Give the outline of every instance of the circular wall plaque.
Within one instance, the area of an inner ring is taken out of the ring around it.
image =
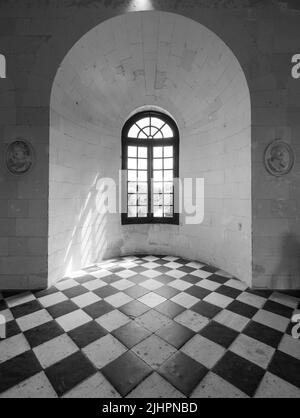
[[[264,154],[264,163],[266,168],[269,173],[275,176],[281,176],[286,174],[290,172],[294,164],[294,159],[295,159],[293,150],[290,145],[283,141],[278,139],[271,142],[267,147]]]
[[[35,159],[35,153],[33,148],[31,144],[27,140],[19,138],[9,143],[6,149],[5,160],[7,170],[12,174],[17,175],[21,175],[27,173],[32,169]]]

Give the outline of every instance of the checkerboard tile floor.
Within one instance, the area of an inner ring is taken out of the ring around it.
[[[293,339],[291,335],[293,313],[300,313],[300,295],[266,291],[253,291],[225,273],[203,264],[168,256],[145,256],[141,255],[110,260],[82,270],[58,283],[48,290],[15,294],[3,293],[0,297],[0,314],[7,320],[7,336],[0,341],[0,397],[100,397],[104,398],[123,397],[175,397],[300,397],[300,340]]]

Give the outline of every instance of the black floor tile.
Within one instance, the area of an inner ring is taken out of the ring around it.
[[[28,342],[32,348],[33,348],[44,343],[61,335],[64,334],[64,330],[60,327],[56,321],[51,321],[39,326],[31,329],[25,332],[24,333],[25,336]]]
[[[163,284],[166,285],[171,282],[175,280],[174,277],[168,276],[170,275],[162,274],[161,276],[155,277],[155,280],[158,281]]]
[[[68,300],[61,302],[52,306],[48,307],[47,310],[54,319],[55,317],[55,319],[59,317],[67,314],[72,312],[76,310],[78,310],[78,306],[73,302],[71,300]]]
[[[144,340],[146,338],[151,335],[151,332],[140,326],[139,326],[133,322],[131,322],[112,332],[112,333],[115,337],[127,347],[130,349],[140,342]]]
[[[258,309],[249,305],[236,300],[232,302],[226,309],[231,311],[235,313],[251,319],[256,313],[257,313]]]
[[[214,291],[225,296],[227,296],[233,299],[237,298],[242,292],[243,291],[238,290],[228,286],[224,285],[223,285]]]
[[[112,274],[101,278],[101,280],[108,284],[111,284],[115,282],[120,280],[120,277],[114,274]]]
[[[7,309],[7,306],[5,301],[4,300],[0,300],[0,312]]]
[[[274,290],[258,289],[252,289],[248,288],[247,291],[247,292],[261,297],[268,298],[272,295],[273,291]]]
[[[0,393],[8,389],[33,376],[41,371],[42,369],[39,362],[36,357],[32,351],[28,351],[5,362],[0,365]]]
[[[20,333],[21,333],[21,331],[16,321],[14,320],[13,320],[6,323],[6,338],[9,338],[14,336]],[[0,339],[1,341],[1,337]]]
[[[288,307],[279,303],[273,302],[275,301],[268,300],[265,304],[262,309],[273,313],[276,314],[283,316],[287,318],[291,318],[293,315],[294,309]]]
[[[137,300],[134,300],[118,308],[119,310],[120,311],[129,317],[134,318],[135,318],[143,314],[149,310],[151,308]]]
[[[110,304],[103,300],[101,300],[82,309],[88,314],[88,315],[94,319],[96,319],[105,314],[115,309],[115,308],[110,305]]]
[[[129,269],[134,272],[139,274],[143,272],[147,271],[147,268],[146,268],[142,266],[137,266]]]
[[[206,271],[212,273],[216,273],[214,272],[218,271],[218,268],[211,266],[204,266],[206,267],[202,267],[201,270]],[[226,280],[228,280],[227,278]]]
[[[191,307],[190,309],[195,312],[210,319],[214,318],[218,313],[222,311],[222,308],[204,301],[200,301]]]
[[[180,349],[186,342],[192,338],[195,334],[194,332],[178,323],[174,322],[171,323],[173,324],[170,324],[159,329],[156,333],[156,335],[157,335],[167,342],[175,347],[175,348]]]
[[[165,286],[160,287],[160,288],[155,290],[154,292],[159,295],[166,298],[167,299],[169,299],[173,297],[179,293],[181,292],[179,290],[174,288],[170,286],[165,285]]]
[[[98,296],[104,299],[105,298],[113,295],[119,292],[117,289],[109,285],[108,285],[98,289],[94,290],[93,292]]]
[[[157,311],[173,319],[173,318],[177,316],[185,310],[183,307],[169,300],[167,300],[162,303],[154,308]]]
[[[214,368],[213,372],[217,374],[224,379],[238,388],[243,392],[249,396],[253,396],[261,381],[264,375],[265,371],[261,368],[253,363],[229,351],[221,358],[221,359]]]
[[[211,280],[217,283],[222,284],[226,283],[229,279],[225,277],[219,275],[213,274],[207,278],[207,280]]]
[[[80,277],[77,277],[74,279],[77,283],[82,284],[83,284],[90,281],[96,280],[96,277],[92,275],[86,274],[88,275],[84,275]]]
[[[208,371],[206,368],[180,351],[178,351],[160,367],[158,371],[161,375],[181,392],[187,396],[191,394],[194,389],[201,381],[207,373]]]
[[[88,292],[88,289],[80,285],[78,285],[73,287],[62,291],[68,298],[73,298],[79,296]]]
[[[35,300],[10,308],[11,311],[15,319],[19,318],[26,315],[36,312],[42,309],[44,309],[43,308],[40,303],[36,300]]]
[[[262,342],[274,348],[277,348],[282,338],[283,334],[280,332],[274,329],[254,321],[250,321],[249,323],[243,331],[243,333],[252,338]]]
[[[61,396],[89,377],[96,373],[96,369],[94,367],[84,355],[79,351],[59,362],[51,366],[45,370],[47,376],[54,389],[59,396]]]
[[[125,396],[152,372],[151,366],[149,366],[130,351],[129,351],[122,355],[114,361],[105,366],[101,371],[106,378],[115,388],[122,396]]]
[[[136,285],[124,290],[123,292],[134,299],[137,299],[145,294],[150,292],[151,291],[141,286],[137,285]]]
[[[90,344],[91,343],[101,338],[107,334],[107,331],[103,328],[97,323],[93,321],[76,328],[75,329],[70,331],[68,334],[79,348],[83,348]]]
[[[187,273],[190,273],[196,270],[197,269],[187,266],[181,266],[183,267],[179,267],[177,270]]]
[[[36,298],[40,298],[46,296],[56,293],[58,291],[56,287],[53,286],[47,289],[35,291],[32,293],[34,294]]]
[[[172,270],[172,269],[162,265],[160,267],[156,267],[155,270],[156,271],[157,271],[163,274]]]
[[[195,297],[201,299],[199,300],[203,299],[211,293],[211,291],[200,287],[198,286],[193,286],[185,290],[185,293],[187,293]]]
[[[182,280],[195,285],[197,283],[202,280],[199,277],[192,275],[189,274],[185,276],[180,279]]]
[[[276,351],[270,364],[268,368],[269,372],[270,372],[279,377],[287,381],[300,389],[300,361],[295,358],[288,355],[280,351]]]
[[[199,334],[212,341],[226,348],[228,348],[237,337],[238,337],[239,333],[225,326],[214,321],[211,321],[206,327],[199,332]]]

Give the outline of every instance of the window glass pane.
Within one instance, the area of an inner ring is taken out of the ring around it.
[[[141,129],[147,126],[150,126],[150,118],[148,117],[144,118],[143,118],[136,122],[136,123]]]
[[[138,157],[141,158],[147,158],[147,147],[138,147]]]
[[[158,130],[153,136],[153,138],[158,139],[163,139],[163,137],[161,131]]]
[[[174,136],[173,133],[172,129],[168,126],[170,125],[165,125],[162,129],[162,131],[164,138],[172,138]]]
[[[141,206],[139,207],[138,208],[138,217],[147,217],[147,206]]]
[[[173,205],[173,195],[171,194],[165,194],[164,197],[164,205],[168,205],[169,206]]]
[[[128,157],[131,157],[136,158],[137,154],[137,147],[135,146],[128,146]]]
[[[165,158],[169,157],[173,157],[173,146],[167,146],[165,147],[164,148],[164,156]]]
[[[171,181],[173,178],[173,170],[164,170],[164,180],[167,181]]]
[[[156,158],[162,158],[162,147],[154,147],[153,150],[153,157]]]
[[[173,191],[173,182],[165,182],[164,185],[164,193],[172,193]]]
[[[138,136],[139,139],[147,139],[147,137],[143,131],[140,131],[139,135]]]
[[[141,206],[147,206],[148,202],[148,195],[146,194],[139,194],[138,197],[138,205]]]
[[[147,170],[147,159],[139,159],[138,162],[138,169],[141,170]]]
[[[137,183],[135,182],[128,182],[128,193],[136,193],[137,191]]]
[[[163,172],[161,171],[154,171],[153,174],[153,180],[156,181],[162,181],[163,179]]]
[[[164,169],[173,169],[173,158],[165,158],[164,161]]]
[[[161,194],[154,194],[153,197],[153,205],[156,206],[162,206],[163,204],[163,195]]]
[[[140,130],[137,125],[133,125],[130,129],[128,133],[128,137],[133,138],[137,138],[138,134]]]
[[[150,131],[150,127],[147,127],[143,129],[143,132],[148,136],[152,135],[151,134]]]
[[[154,206],[153,212],[153,216],[156,217],[162,217],[163,215],[163,207],[158,206]]]
[[[135,194],[129,194],[128,197],[128,206],[136,206],[137,202],[137,195]]]
[[[137,207],[131,206],[129,207],[128,208],[128,217],[136,217],[137,215]]]
[[[153,169],[162,169],[162,164],[163,160],[161,159],[154,159],[153,162]]]
[[[148,191],[148,184],[146,182],[140,183],[142,182],[138,183],[138,192],[141,193],[147,193]]]
[[[167,217],[172,217],[173,215],[173,207],[171,206],[164,206],[164,216]]]
[[[156,193],[162,193],[163,191],[163,183],[159,182],[154,182],[153,185],[153,192]]]
[[[136,170],[137,168],[137,159],[129,158],[128,159],[128,169],[131,169]]]
[[[128,170],[128,181],[137,181],[137,172],[133,170]]]
[[[139,182],[143,182],[147,181],[147,171],[138,171],[138,180]]]
[[[151,117],[151,125],[159,129],[166,123],[160,119],[156,117]]]

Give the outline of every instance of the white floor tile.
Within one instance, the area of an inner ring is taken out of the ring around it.
[[[137,274],[136,272],[129,270],[122,270],[122,271],[115,273],[119,277],[124,279],[129,278]]]
[[[171,300],[172,301],[188,309],[192,307],[194,305],[199,302],[199,299],[191,295],[181,292],[173,297]]]
[[[242,292],[237,298],[238,301],[242,302],[254,307],[258,308],[262,308],[265,303],[266,303],[267,299],[264,298],[247,292]]]
[[[152,335],[147,338],[132,348],[132,351],[145,362],[153,368],[155,369],[159,367],[172,355],[177,351],[174,347],[170,345],[156,335]]]
[[[189,273],[192,275],[198,277],[202,279],[206,279],[211,276],[212,276],[212,273],[202,270],[196,270],[196,271]]]
[[[56,292],[56,293],[51,294],[40,298],[38,299],[41,304],[46,308],[54,305],[64,301],[68,300],[68,299],[64,294],[60,292]]]
[[[82,286],[91,291],[102,288],[103,287],[107,285],[107,283],[106,283],[100,279],[96,279],[86,283],[82,284]]]
[[[30,292],[24,292],[26,293],[22,293],[6,298],[6,302],[9,308],[10,308],[32,301],[36,299],[34,295]]]
[[[228,382],[217,375],[211,372],[210,371],[192,393],[191,398],[248,398],[248,396],[237,388]]]
[[[49,313],[44,309],[41,310],[33,313],[19,318],[16,320],[21,330],[24,332],[30,329],[34,328],[38,326],[46,323],[53,320],[53,319]]]
[[[187,273],[179,270],[173,269],[175,270],[171,270],[165,273],[167,275],[174,278],[179,279],[187,275]]]
[[[168,285],[178,290],[183,291],[191,287],[192,285],[191,283],[178,279],[173,281],[169,283],[168,284]]]
[[[149,290],[155,290],[163,286],[164,285],[160,282],[154,279],[148,279],[139,285]]]
[[[279,346],[279,350],[299,360],[300,362],[300,340],[296,339],[289,335],[285,334],[281,341]]]
[[[225,354],[225,349],[221,346],[199,335],[196,335],[191,339],[179,350],[203,365],[209,369],[211,369],[221,358]]]
[[[240,356],[265,369],[266,369],[272,358],[275,352],[275,349],[257,340],[247,336],[248,335],[241,334],[233,343],[230,348],[230,352],[231,351]]]
[[[228,327],[236,331],[241,332],[249,322],[251,320],[249,319],[236,313],[226,310],[222,310],[213,320]]]
[[[66,279],[68,280],[64,280],[60,282],[57,282],[55,285],[55,287],[59,290],[65,290],[78,286],[78,284],[75,280],[71,279]]]
[[[105,336],[87,346],[82,350],[94,365],[99,369],[104,367],[111,362],[126,352],[127,348],[111,335],[109,334]]]
[[[259,310],[252,319],[257,322],[270,327],[276,330],[283,332],[285,332],[288,326],[290,321],[289,319],[273,313],[265,310]]]
[[[198,314],[198,313],[188,310],[186,310],[173,319],[175,320],[175,321],[192,330],[195,332],[199,332],[202,329],[209,323],[209,319]]]
[[[117,308],[122,306],[128,303],[133,300],[132,298],[122,292],[120,292],[103,299],[106,301],[114,307]]]
[[[149,330],[154,333],[155,332],[161,328],[167,325],[170,325],[172,322],[169,318],[154,310],[151,310],[135,319],[135,323]]]
[[[168,382],[155,372],[148,377],[129,394],[126,398],[156,398],[154,399],[161,398],[185,398],[185,396],[176,389]]]
[[[225,308],[234,301],[233,300],[233,299],[229,297],[214,292],[205,297],[203,300],[207,302],[215,305],[224,309]]]
[[[96,322],[108,331],[111,332],[116,329],[130,322],[130,320],[127,315],[125,315],[119,311],[118,310],[114,310],[102,316],[96,320]]]
[[[100,279],[108,276],[112,274],[110,271],[103,269],[98,270],[100,271],[94,271],[90,273],[90,275],[95,277],[96,278]]]
[[[135,285],[134,284],[134,283],[126,279],[122,279],[122,280],[117,281],[111,284],[111,286],[121,291],[129,288]]]
[[[60,361],[74,353],[79,350],[75,343],[71,339],[68,335],[64,334],[40,345],[34,348],[33,350],[40,363],[43,368],[46,368]]]
[[[88,306],[101,300],[101,298],[96,295],[96,294],[92,292],[88,292],[78,296],[71,299],[78,307],[82,308]]]
[[[260,385],[255,394],[255,398],[272,398],[276,399],[281,398],[291,398],[300,399],[300,389],[276,376],[271,373],[267,372],[264,377]]]
[[[148,278],[154,278],[160,275],[161,275],[161,273],[155,270],[146,270],[146,271],[139,273],[142,275]]]
[[[44,372],[41,372],[33,376],[8,390],[0,395],[0,398],[57,398],[57,395],[49,381]]]
[[[152,292],[149,293],[143,296],[138,299],[139,301],[145,304],[151,308],[153,308],[167,300],[163,297]]]
[[[76,328],[89,322],[93,319],[83,311],[79,309],[77,310],[72,312],[68,314],[62,316],[56,319],[56,320],[63,329],[67,332],[71,331],[71,330]]]
[[[195,284],[198,286],[208,290],[214,291],[220,287],[222,285],[218,283],[211,280],[204,279]]]
[[[0,363],[4,363],[6,361],[10,360],[10,359],[19,355],[31,349],[26,339],[23,334],[18,334],[14,336],[3,340],[0,340]]]
[[[100,372],[99,372],[94,375],[75,387],[70,391],[63,395],[63,398],[73,398],[77,399],[88,398],[93,398],[97,399],[102,398],[119,398],[121,397],[118,393],[113,387]]]

